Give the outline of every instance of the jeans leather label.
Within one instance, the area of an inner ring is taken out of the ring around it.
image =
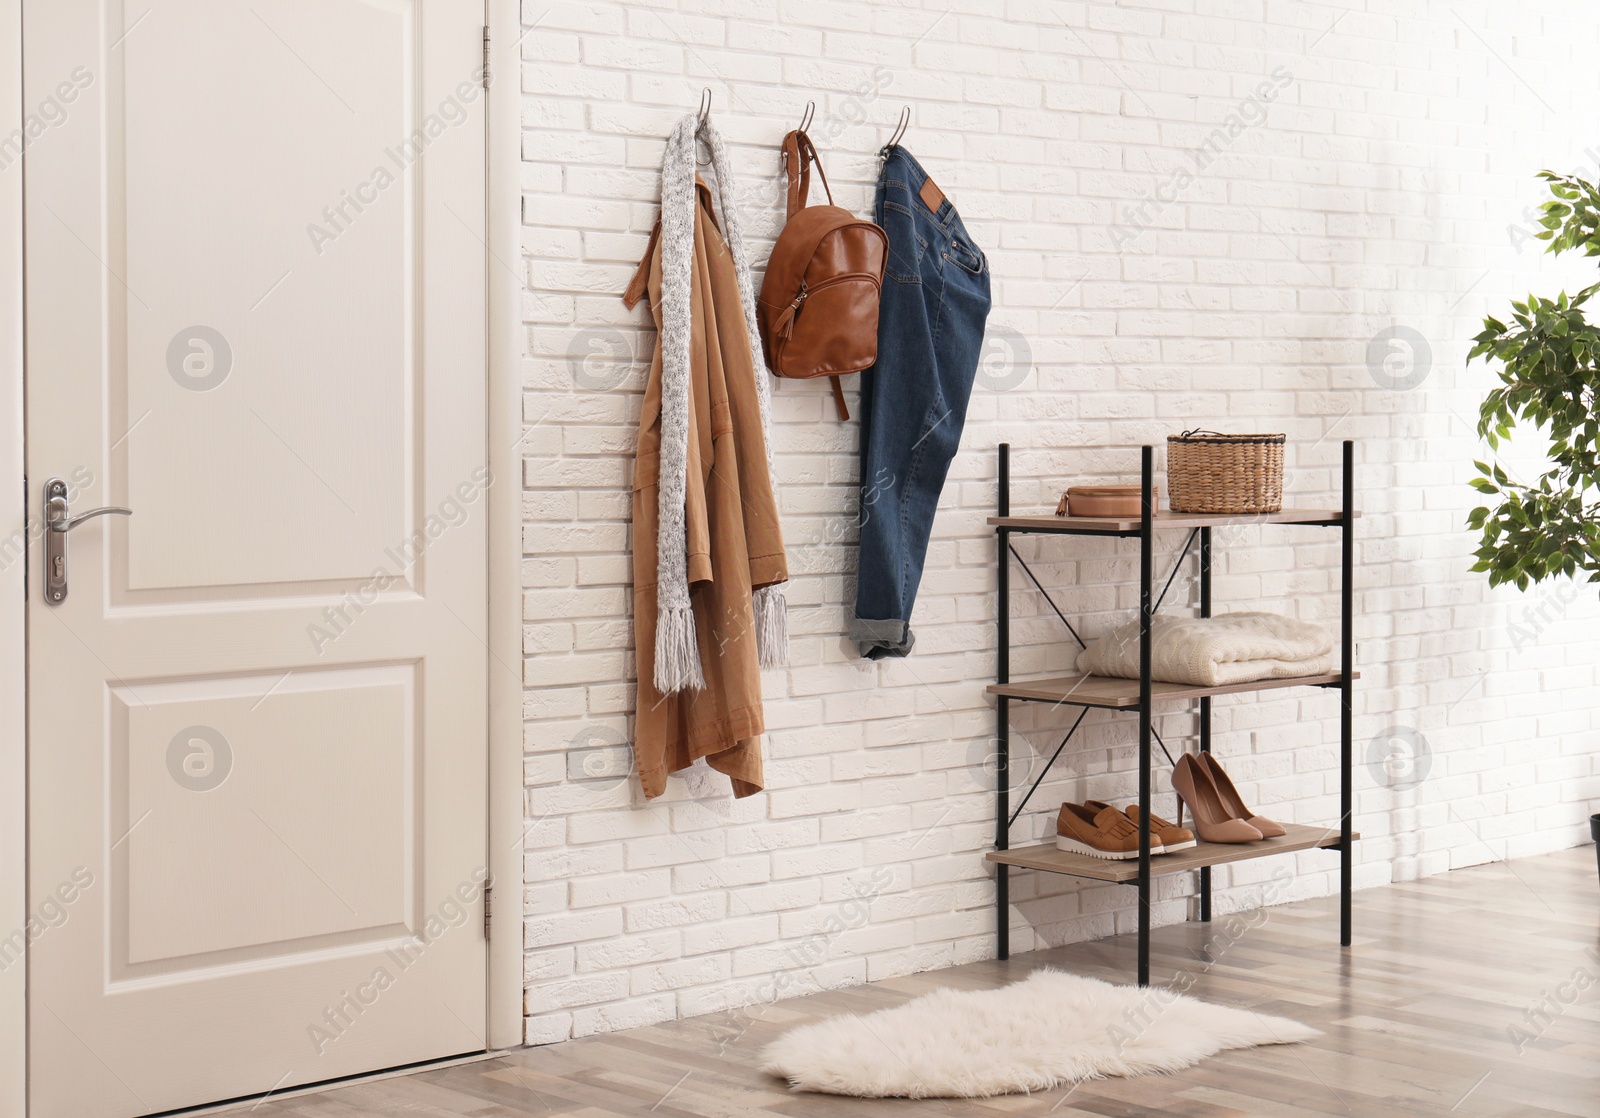
[[[931,212],[937,213],[941,205],[945,200],[945,194],[930,177],[926,179],[918,195]]]

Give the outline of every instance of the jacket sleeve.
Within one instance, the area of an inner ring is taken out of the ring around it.
[[[712,447],[712,419],[709,400],[709,356],[707,350],[708,295],[700,263],[701,247],[697,236],[695,264],[691,274],[691,323],[688,452],[686,507],[686,544],[690,585],[713,581],[709,514],[707,504],[707,487],[714,458]]]
[[[757,423],[749,438],[741,440],[740,471],[741,491],[752,588],[787,582],[788,574],[785,550],[773,486],[767,462],[765,437]],[[754,376],[766,376],[766,370],[756,365]]]

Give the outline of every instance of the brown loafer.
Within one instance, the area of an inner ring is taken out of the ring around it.
[[[1165,854],[1193,848],[1198,844],[1193,832],[1186,828],[1176,825],[1152,812],[1150,819],[1152,841],[1160,844]],[[1139,823],[1139,807],[1135,804],[1122,809],[1132,824],[1137,828]],[[1088,801],[1084,806],[1094,809],[1098,801]]]
[[[1085,805],[1063,803],[1058,818],[1057,849],[1100,858],[1119,860],[1139,858],[1139,832],[1123,812],[1102,803],[1097,811]],[[1152,832],[1151,853],[1156,854],[1164,851]]]

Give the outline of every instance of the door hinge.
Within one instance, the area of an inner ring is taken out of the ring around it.
[[[491,932],[493,901],[493,884],[486,884],[483,892],[484,908],[484,937],[486,941],[491,939]]]
[[[491,39],[490,27],[484,24],[483,31],[482,86],[486,91],[490,84],[490,61]]]

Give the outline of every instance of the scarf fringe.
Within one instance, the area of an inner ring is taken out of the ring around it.
[[[763,668],[773,668],[787,665],[789,661],[789,641],[786,600],[781,584],[772,584],[756,589],[753,596],[753,608],[758,647],[759,664]]]
[[[700,690],[706,686],[695,631],[695,623],[691,605],[662,609],[658,612],[654,664],[654,686],[663,696],[685,689]]]

